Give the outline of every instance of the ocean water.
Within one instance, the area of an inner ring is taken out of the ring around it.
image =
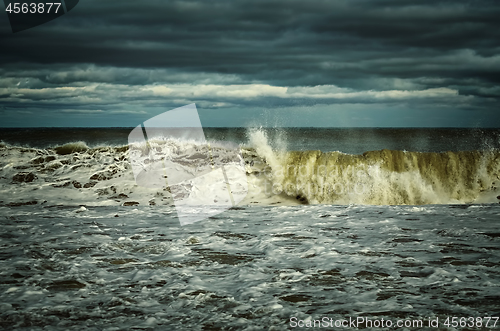
[[[248,194],[237,206],[192,225],[180,226],[170,189],[138,187],[134,179],[126,139],[132,128],[94,129],[50,129],[0,129],[0,328],[11,330],[270,330],[307,329],[314,325],[325,329],[446,330],[500,329],[495,317],[500,317],[500,189],[500,130],[442,129],[203,129],[212,146],[213,160],[226,158],[228,142],[238,143],[247,178]],[[190,173],[202,163],[192,142],[157,137],[149,147],[177,160],[180,171]],[[192,191],[210,193],[207,186],[191,184]]]

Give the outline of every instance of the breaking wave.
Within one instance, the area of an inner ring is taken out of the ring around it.
[[[272,148],[264,130],[253,130],[248,132],[248,143],[240,146],[248,181],[248,193],[242,204],[298,204],[302,203],[323,204],[373,204],[382,205],[405,204],[414,205],[429,204],[492,203],[497,201],[500,178],[500,154],[498,150],[468,151],[429,153],[390,150],[368,151],[361,155],[354,155],[337,152],[305,151],[287,151],[283,142]],[[173,201],[169,187],[143,187],[136,184],[129,158],[129,146],[112,146],[90,147],[83,142],[73,142],[51,148],[29,148],[0,143],[0,205],[16,206],[26,204],[69,205],[170,205]],[[189,142],[177,140],[155,142],[154,150],[176,154],[168,160],[177,162],[184,172],[189,173],[189,167],[196,167],[193,173],[207,169],[207,156]],[[230,154],[222,143],[211,149],[210,159],[224,161]],[[204,187],[193,187],[198,193],[203,192]]]
[[[251,132],[251,142],[253,150],[246,153],[254,165],[250,171],[254,188],[267,196],[280,194],[295,198],[303,202],[329,204],[419,205],[424,204],[477,203],[497,202],[497,190],[500,179],[500,155],[499,150],[429,153],[388,150],[370,151],[360,155],[354,155],[337,152],[305,151],[278,151],[271,148],[263,131]]]
[[[57,154],[61,155],[65,155],[75,153],[80,153],[85,151],[89,149],[89,148],[85,142],[80,141],[78,142],[74,142],[65,144],[61,146],[56,147],[54,150],[55,150]]]

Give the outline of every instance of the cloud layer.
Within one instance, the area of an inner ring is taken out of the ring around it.
[[[196,102],[199,108],[232,110],[236,117],[240,109],[331,106],[334,110],[344,105],[363,105],[368,110],[373,109],[376,118],[376,109],[399,106],[401,112],[417,112],[422,109],[469,111],[484,117],[484,123],[500,123],[497,113],[500,97],[500,3],[494,0],[460,1],[344,0],[317,0],[307,1],[287,0],[143,1],[87,0],[63,17],[34,29],[15,34],[5,25],[0,26],[0,39],[2,43],[0,78],[0,112],[14,125],[17,112],[27,111],[37,115],[54,114],[100,116],[116,114],[156,114],[162,109]],[[444,121],[435,126],[448,126]]]

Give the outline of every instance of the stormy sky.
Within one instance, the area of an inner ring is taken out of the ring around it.
[[[413,1],[397,0],[230,0],[193,1],[134,0],[80,0],[79,4],[64,16],[40,26],[13,34],[6,13],[0,14],[0,114],[2,127],[50,126],[116,126],[133,127],[151,117],[176,107],[196,102],[203,126],[304,126],[345,127],[500,127],[500,0]]]

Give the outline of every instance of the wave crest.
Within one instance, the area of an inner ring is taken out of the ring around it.
[[[273,148],[264,130],[252,130],[248,136],[248,145],[240,150],[246,165],[249,192],[243,203],[275,203],[368,204],[388,205],[403,204],[415,205],[428,204],[483,203],[497,202],[498,188],[500,181],[500,154],[498,150],[433,153],[410,152],[394,150],[382,150],[366,152],[360,156],[338,152],[304,151],[287,151],[282,148]],[[157,154],[168,154],[167,160],[176,164],[178,174],[186,172],[192,175],[210,170],[207,154],[190,141],[157,139],[151,141],[146,151],[139,146],[105,146],[90,148],[83,142],[73,142],[54,148],[42,149],[0,145],[4,156],[0,163],[0,192],[5,199],[13,202],[52,199],[52,203],[104,204],[111,205],[131,202],[143,204],[172,204],[169,188],[148,189],[139,187],[135,182],[128,153],[138,153],[145,166]],[[211,159],[219,163],[235,162],[224,143],[211,144]],[[13,180],[26,172],[34,175],[31,181]],[[205,192],[207,187],[195,187],[196,192]],[[169,185],[175,183],[169,173]]]
[[[79,153],[84,152],[89,149],[89,148],[86,143],[82,141],[77,141],[79,142],[73,142],[62,145],[54,148],[57,154],[62,155],[66,155],[78,152]]]
[[[497,189],[500,178],[500,154],[497,150],[430,153],[387,150],[370,151],[360,155],[354,155],[337,152],[305,151],[292,151],[286,152],[273,150],[263,132],[252,132],[250,142],[254,154],[247,153],[248,157],[253,158],[248,173],[255,178],[251,179],[257,186],[255,196],[283,195],[312,203],[335,204],[412,205],[484,202],[496,202]]]

